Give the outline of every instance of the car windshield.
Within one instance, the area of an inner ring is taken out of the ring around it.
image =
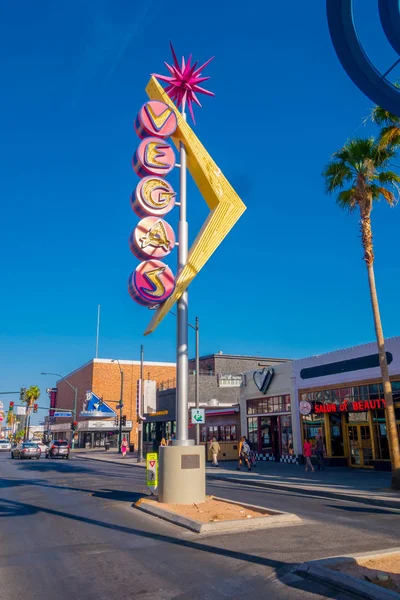
[[[52,443],[56,446],[68,446],[68,442],[66,441],[56,441]]]
[[[38,447],[37,444],[33,443],[25,443],[24,442],[23,447],[28,448],[36,448]]]

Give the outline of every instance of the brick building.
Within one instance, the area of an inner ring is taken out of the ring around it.
[[[114,410],[120,397],[120,388],[121,380],[118,362],[107,359],[93,359],[65,377],[71,385],[78,389],[76,422],[78,422],[77,443],[78,447],[93,446],[103,446],[106,439],[109,439],[112,445],[116,445],[118,427],[115,422],[114,418],[97,420],[89,417],[79,416],[83,409],[87,391],[93,392]],[[126,418],[126,426],[123,430],[125,436],[136,446],[138,436],[136,407],[138,383],[140,379],[140,361],[119,360],[124,377],[123,398],[123,414]],[[144,379],[159,383],[163,381],[175,378],[176,370],[175,363],[154,362],[144,361]],[[57,391],[56,408],[74,410],[74,392],[65,380],[60,380],[56,382]],[[51,437],[71,439],[71,418],[56,418],[49,424]]]

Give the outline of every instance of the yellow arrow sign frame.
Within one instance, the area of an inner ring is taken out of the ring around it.
[[[170,106],[176,114],[178,124],[175,133],[171,136],[175,145],[179,150],[181,141],[186,147],[188,169],[199,190],[210,209],[210,213],[189,250],[187,263],[183,269],[178,273],[174,292],[156,311],[144,335],[152,333],[209,259],[247,208],[182,116],[155,77],[151,77],[146,89],[146,93],[151,100],[158,100]]]

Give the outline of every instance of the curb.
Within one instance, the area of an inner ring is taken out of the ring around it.
[[[214,499],[239,505],[245,508],[252,509],[258,509],[269,512],[271,516],[265,517],[257,517],[250,520],[239,520],[223,521],[211,523],[204,523],[178,514],[174,512],[147,502],[142,499],[133,505],[134,508],[190,530],[196,533],[237,532],[264,529],[277,526],[298,525],[302,524],[302,519],[293,513],[275,510],[246,503],[229,500],[214,496]]]
[[[400,500],[395,500],[370,496],[366,495],[360,496],[327,490],[323,490],[315,488],[307,488],[285,484],[279,484],[267,481],[254,480],[220,475],[215,475],[207,474],[208,478],[223,481],[229,481],[246,485],[257,487],[274,489],[282,491],[290,491],[306,495],[314,494],[322,497],[347,501],[364,503],[377,506],[398,509],[400,510]]]
[[[100,462],[110,464],[114,464],[125,467],[133,467],[146,468],[146,464],[145,462],[141,463],[123,463],[116,460],[109,460],[100,458],[96,458],[88,456],[83,456],[75,455],[75,458],[83,460],[91,460],[96,462]]]
[[[323,566],[329,564],[333,565],[345,562],[353,561],[358,558],[377,558],[389,554],[400,554],[400,547],[387,550],[335,557],[322,559],[305,563],[295,568],[294,572],[302,576],[325,584],[329,584],[335,588],[342,591],[348,592],[365,600],[399,600],[400,594],[371,583],[343,573],[337,572]]]

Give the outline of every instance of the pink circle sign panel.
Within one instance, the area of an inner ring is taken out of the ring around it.
[[[166,138],[173,134],[177,127],[177,118],[173,108],[162,102],[153,100],[144,104],[140,110],[134,123],[134,128],[138,136],[142,139],[149,136],[154,136],[160,138]]]
[[[150,216],[145,218],[140,221],[130,236],[130,248],[133,254],[139,259],[158,258],[162,258],[168,255],[173,249],[175,245],[175,234],[173,228],[164,220],[157,217]]]
[[[160,177],[152,176],[148,176],[140,180],[134,192],[131,197],[131,203],[133,211],[141,218],[149,215],[161,217],[171,211],[175,204],[176,194],[170,183]]]
[[[165,176],[175,167],[175,155],[172,146],[167,142],[155,137],[150,137],[142,140],[139,145],[136,152],[133,157],[133,168],[140,178],[151,175]]]
[[[164,263],[158,260],[152,259],[141,263],[129,277],[128,282],[128,289],[129,293],[134,300],[140,304],[150,306],[162,303],[170,297],[175,288],[175,278],[170,268]]]

